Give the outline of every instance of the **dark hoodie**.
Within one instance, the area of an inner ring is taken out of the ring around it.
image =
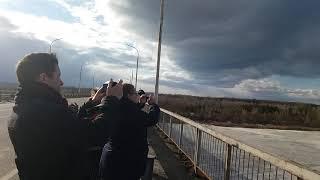
[[[15,98],[15,104],[13,108],[13,113],[8,126],[9,134],[17,156],[16,163],[19,173],[20,179],[25,180],[44,180],[85,179],[84,169],[85,159],[84,153],[86,146],[86,123],[77,120],[68,107],[68,102],[60,94],[44,84],[36,83],[32,83],[19,88]]]
[[[100,176],[104,179],[139,179],[144,173],[148,151],[147,134],[147,127],[155,125],[159,121],[160,108],[156,105],[152,105],[149,112],[147,113],[143,111],[133,102],[126,98],[122,98],[120,101],[120,106],[118,115],[109,116],[108,126],[109,128],[109,140],[103,150],[100,163]]]

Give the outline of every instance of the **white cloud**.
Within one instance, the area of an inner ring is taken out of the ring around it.
[[[291,90],[287,90],[286,92],[287,92],[289,96],[301,98],[307,98],[320,100],[320,90],[308,89],[295,89]]]
[[[10,21],[10,23],[16,27],[12,32],[12,33],[32,39],[38,39],[50,43],[53,39],[60,38],[64,38],[55,44],[55,48],[61,52],[65,48],[74,49],[79,54],[86,54],[87,49],[94,48],[106,49],[110,56],[116,57],[124,54],[135,57],[137,52],[124,44],[128,43],[132,44],[138,48],[140,52],[140,66],[145,68],[139,68],[139,79],[142,79],[155,76],[155,68],[156,64],[155,59],[152,60],[153,51],[155,48],[155,43],[150,41],[148,39],[130,32],[129,30],[121,28],[121,16],[117,14],[109,7],[110,1],[97,1],[85,3],[78,6],[67,3],[67,1],[60,0],[56,0],[56,2],[67,10],[73,16],[79,18],[79,21],[70,23],[58,20],[54,20],[44,16],[38,16],[1,8],[0,15]],[[131,68],[125,67],[119,67],[111,70],[114,76],[123,77],[127,77],[129,72],[131,76]],[[101,64],[97,65],[105,68],[106,64],[110,67],[117,66],[118,62],[115,62]],[[102,16],[103,23],[96,18]],[[136,60],[134,57],[131,64],[135,64]],[[91,66],[99,71],[98,66]],[[98,60],[103,61],[103,59]]]
[[[121,16],[111,9],[109,6],[110,1],[98,1],[85,3],[80,6],[76,6],[68,3],[62,0],[56,0],[55,2],[65,8],[73,16],[79,18],[79,22],[69,23],[57,20],[50,19],[44,16],[40,17],[35,15],[2,9],[0,15],[9,19],[12,23],[19,28],[14,32],[19,33],[30,34],[36,38],[42,40],[49,42],[56,38],[63,38],[63,41],[70,44],[75,47],[84,49],[90,47],[98,47],[107,49],[112,48],[116,49],[122,47],[124,43],[132,42],[142,51],[141,56],[151,56],[151,52],[150,45],[153,45],[148,40],[130,32],[130,30],[124,29],[121,28]],[[96,18],[100,16],[103,17],[105,23],[101,24]],[[131,53],[131,49],[123,51],[121,53]],[[49,8],[48,6],[43,8]]]
[[[157,45],[156,38],[158,26],[156,26],[152,35],[142,34],[136,34],[136,31],[123,28],[124,23],[128,22],[128,18],[112,9],[110,3],[119,4],[124,7],[128,6],[128,1],[122,0],[113,1],[109,0],[95,0],[83,3],[79,5],[75,5],[65,0],[51,0],[62,6],[77,20],[73,22],[66,22],[59,20],[54,20],[44,16],[37,16],[32,14],[28,14],[7,9],[0,9],[0,16],[9,20],[9,26],[0,26],[0,31],[9,31],[17,37],[21,37],[33,40],[41,40],[49,43],[54,39],[59,38],[63,38],[60,42],[55,44],[55,50],[64,51],[64,49],[73,49],[75,54],[68,54],[65,58],[74,56],[78,58],[71,58],[74,62],[81,56],[90,55],[87,60],[80,59],[83,61],[91,61],[85,67],[90,77],[95,73],[96,78],[107,79],[111,77],[116,78],[120,78],[129,81],[136,59],[136,51],[124,44],[129,43],[137,47],[140,53],[139,80],[138,87],[142,87],[148,91],[153,91],[155,79],[157,52]],[[217,79],[216,82],[226,82],[233,81],[238,82],[239,76],[242,75],[244,80],[240,82],[231,88],[218,88],[213,85],[200,83],[201,79],[195,79],[191,72],[176,64],[176,59],[173,59],[176,50],[164,45],[162,49],[160,76],[163,84],[160,83],[160,92],[165,93],[171,93],[218,96],[259,98],[266,94],[277,94],[272,98],[276,99],[279,96],[285,96],[293,98],[310,99],[320,99],[320,90],[310,89],[289,89],[281,86],[280,82],[276,81],[271,78],[257,79],[245,79],[250,77],[262,77],[260,71],[254,68],[249,67],[242,69],[240,74],[238,69],[226,70],[223,76],[209,77],[208,78]],[[103,57],[95,58],[94,52],[88,52],[95,47],[106,51]],[[125,53],[126,57],[122,60],[128,64],[120,63],[115,59],[121,59]],[[73,77],[72,81],[77,82],[77,77],[72,74],[67,77]],[[73,67],[70,71],[79,71],[77,67]],[[72,62],[68,62],[71,68]],[[191,41],[198,41],[198,39],[194,39]],[[1,3],[7,0],[0,0]],[[77,62],[77,66],[82,62]]]
[[[240,83],[235,85],[233,89],[237,89],[240,91],[244,91],[248,93],[252,93],[252,95],[263,97],[263,95],[270,95],[268,94],[275,95],[272,97],[275,101],[277,97],[282,98],[286,97],[287,99],[291,99],[299,101],[316,103],[319,104],[320,102],[320,90],[318,89],[292,89],[281,86],[280,82],[269,78],[262,78],[264,79],[253,80],[255,79],[250,79],[241,81]]]
[[[36,39],[40,39],[49,43],[51,40],[62,37],[64,41],[73,45],[76,47],[87,47],[94,44],[94,40],[87,38],[87,34],[93,33],[88,30],[89,29],[84,28],[81,24],[77,23],[73,23],[71,24],[61,21],[48,19],[47,17],[40,17],[28,14],[12,11],[7,11],[5,10],[0,12],[0,16],[2,16],[10,20],[11,23],[17,27],[17,29],[13,31],[14,33],[27,35],[32,36]]]
[[[165,50],[163,54],[162,52],[161,61],[161,68],[160,75],[163,80],[169,80],[179,82],[185,81],[189,81],[193,80],[192,75],[174,63],[174,61],[168,56],[166,52],[169,51],[169,49],[166,51]],[[194,83],[196,83],[195,81]]]
[[[257,79],[259,80],[253,79],[249,79],[241,81],[240,83],[235,85],[235,88],[243,89],[243,90],[259,92],[272,91],[281,91],[281,89],[280,82],[271,79],[265,78],[263,79]]]
[[[85,68],[88,68],[90,72],[100,76],[104,76],[108,80],[109,78],[116,77],[119,79],[123,79],[123,80],[128,82],[130,78],[131,74],[131,72],[128,68],[121,65],[116,64],[112,63],[109,63],[101,61],[96,61],[98,62],[91,63],[86,65]],[[116,76],[117,75],[119,76]]]
[[[98,0],[84,3],[80,5],[73,5],[67,1],[61,0],[53,0],[68,11],[73,16],[80,20],[70,23],[58,20],[54,20],[44,16],[40,17],[35,15],[14,11],[6,10],[1,10],[0,15],[10,20],[13,25],[17,27],[13,33],[28,36],[32,39],[38,39],[50,43],[53,39],[60,38],[64,38],[55,44],[55,50],[61,51],[67,47],[76,50],[78,54],[87,54],[87,50],[91,48],[99,48],[106,49],[110,55],[116,58],[124,54],[130,55],[136,57],[136,51],[132,48],[130,48],[124,44],[129,42],[138,48],[140,53],[140,59],[139,80],[144,84],[152,83],[151,87],[154,87],[156,68],[157,47],[156,36],[152,37],[144,37],[144,35],[136,34],[128,29],[123,29],[121,24],[125,21],[125,17],[114,11],[110,6],[111,1]],[[172,59],[165,53],[170,51],[168,47],[163,46],[161,65],[160,77],[165,80],[172,81],[177,81],[192,80],[191,75],[176,65]],[[87,66],[91,71],[95,70],[97,75],[103,76],[103,72],[107,68],[109,76],[117,77],[125,79],[131,76],[132,69],[125,66],[118,65],[118,62],[105,62],[100,58],[98,63]],[[126,6],[126,1],[117,1],[122,5]],[[143,81],[153,79],[153,81],[147,83]],[[97,20],[98,16],[103,17],[101,21]],[[135,64],[135,58],[133,58],[131,64]],[[167,85],[164,89],[171,89]],[[156,41],[149,41],[153,39]],[[107,67],[112,67],[111,69]]]

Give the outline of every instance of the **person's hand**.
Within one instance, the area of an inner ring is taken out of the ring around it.
[[[123,81],[121,80],[119,80],[119,81],[116,85],[112,87],[113,80],[111,79],[109,82],[106,93],[107,96],[115,96],[119,99],[121,99],[123,95],[123,83],[122,85]]]
[[[139,103],[141,104],[145,104],[147,101],[147,96],[144,94],[142,94],[139,98]]]
[[[92,97],[92,101],[96,102],[100,102],[102,98],[106,96],[106,89],[102,87],[95,93],[96,94]]]
[[[156,104],[155,99],[153,95],[149,95],[149,98],[148,98],[147,102],[149,105]]]
[[[71,103],[69,106],[69,108],[71,111],[75,113],[76,112],[78,112],[78,109],[79,107],[77,103]]]

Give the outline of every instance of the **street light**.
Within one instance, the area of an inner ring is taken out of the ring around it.
[[[159,29],[158,46],[157,63],[156,81],[155,90],[155,97],[156,103],[158,103],[158,99],[159,83],[159,78],[160,66],[161,50],[162,35],[163,23],[164,6],[164,0],[161,0],[160,13],[160,25]]]
[[[137,90],[137,85],[138,73],[139,59],[140,56],[138,48],[137,48],[134,46],[130,44],[126,43],[125,45],[127,45],[127,46],[135,49],[137,53],[137,57],[136,68],[136,72],[135,83],[135,87]],[[125,44],[123,42],[107,42],[110,43],[114,43]]]
[[[137,88],[137,84],[138,70],[139,57],[140,55],[139,54],[139,50],[135,47],[133,45],[127,44],[127,46],[128,46],[135,49],[137,53],[137,59],[136,66],[136,70],[135,85],[136,90]]]
[[[85,63],[82,63],[80,68],[79,79],[78,91],[79,95],[81,91],[81,84],[82,76],[83,64]]]
[[[58,39],[54,39],[50,44],[49,49],[49,53],[51,53],[52,46],[54,42],[62,39],[63,38],[56,38]]]
[[[92,82],[92,89],[96,88],[95,87],[95,73],[93,73]]]

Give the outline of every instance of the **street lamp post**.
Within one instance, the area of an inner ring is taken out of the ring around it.
[[[155,92],[155,97],[156,103],[158,103],[158,99],[159,83],[159,77],[160,65],[161,49],[162,33],[163,25],[163,21],[164,5],[164,0],[161,0],[160,15],[160,26],[159,30],[158,45],[157,63],[157,65],[156,79]]]
[[[92,89],[96,88],[95,87],[95,73],[93,73],[92,84]]]
[[[139,62],[140,54],[138,48],[137,48],[134,46],[130,44],[126,43],[127,46],[135,49],[137,53],[136,68],[136,72],[135,83],[135,87],[137,90],[137,84],[138,74],[138,70]],[[108,42],[111,43],[116,43],[123,44],[123,42]]]
[[[54,42],[62,39],[63,38],[56,38],[58,39],[54,39],[50,44],[49,49],[49,53],[51,53],[52,46]]]
[[[135,85],[136,90],[137,88],[137,84],[138,70],[139,56],[140,56],[139,51],[137,48],[132,45],[128,44],[126,45],[133,48],[136,50],[137,54],[136,69]]]
[[[80,68],[79,79],[78,91],[79,95],[81,91],[81,87],[82,73],[83,67],[83,63],[82,63]]]

